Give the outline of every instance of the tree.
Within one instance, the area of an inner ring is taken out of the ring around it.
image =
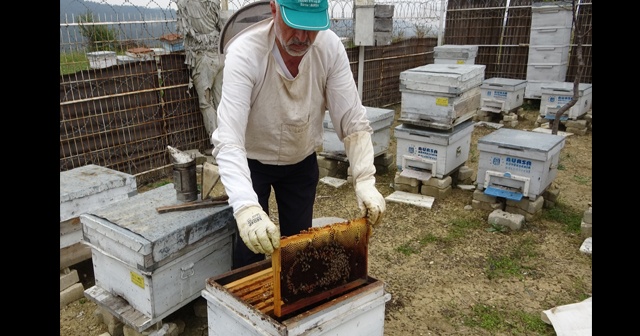
[[[95,24],[92,11],[87,11],[85,15],[80,15],[78,18],[80,32],[87,40],[87,47],[89,51],[113,51],[117,50],[118,40],[117,38],[118,34],[117,30],[108,28],[107,26]]]
[[[584,69],[584,62],[582,56],[582,40],[586,33],[584,32],[580,23],[577,19],[576,0],[572,0],[572,24],[574,41],[576,41],[576,55],[578,64],[573,84],[573,95],[571,100],[567,103],[559,108],[552,123],[552,134],[556,135],[558,131],[561,116],[576,104],[579,98],[579,86]]]

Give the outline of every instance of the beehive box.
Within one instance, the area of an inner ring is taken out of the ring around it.
[[[167,52],[184,51],[184,46],[183,39],[182,35],[174,33],[166,34],[159,38],[160,42],[161,41],[163,49]]]
[[[558,110],[572,100],[574,83],[568,82],[556,82],[541,86],[542,96],[540,106],[540,115],[547,119],[553,120]],[[575,105],[565,112],[561,118],[566,117],[567,119],[576,120],[590,110],[592,106],[592,84],[586,83],[579,83],[578,88],[578,99]]]
[[[434,47],[434,64],[475,64],[475,58],[477,54],[478,49],[478,45],[442,45]]]
[[[400,91],[405,92],[409,92],[413,91],[418,93],[437,94],[446,94],[459,95],[466,91],[481,85],[484,79],[485,65],[451,64],[429,64],[406,70],[401,72],[399,77],[400,81]]]
[[[456,125],[473,117],[481,105],[481,91],[480,86],[476,86],[456,95],[448,94],[433,94],[425,92],[405,91],[401,91],[401,109],[399,121],[418,126],[445,129],[451,129]]]
[[[137,186],[135,176],[97,165],[91,164],[60,172],[60,270],[84,260],[91,258],[91,250],[86,246],[82,245],[82,227],[79,216],[83,213],[90,212],[118,201],[126,199],[137,194]]]
[[[88,52],[86,55],[91,69],[100,69],[109,67],[117,64],[116,52],[112,51],[96,51],[94,52]]]
[[[518,201],[525,197],[534,200],[545,191],[557,175],[559,158],[561,150],[564,146],[565,140],[564,136],[513,129],[501,128],[479,139],[477,145],[479,152],[477,179],[478,189],[489,195]]]
[[[361,286],[348,291],[337,297],[315,305],[307,309],[278,318],[271,314],[263,312],[257,307],[261,303],[251,304],[230,292],[225,286],[237,280],[250,277],[265,271],[271,267],[271,260],[266,260],[208,279],[206,287],[201,294],[207,301],[208,336],[218,335],[222,336],[233,335],[285,335],[289,336],[302,335],[363,336],[382,336],[384,332],[385,303],[390,299],[391,295],[385,292],[384,282],[371,277]]]
[[[374,107],[366,107],[366,113],[373,131],[371,138],[374,149],[374,156],[385,154],[389,146],[391,128],[394,118],[394,110]],[[320,155],[332,157],[346,157],[344,143],[340,141],[334,127],[333,123],[330,118],[328,111],[323,119],[323,150]]]
[[[481,86],[481,110],[495,113],[508,112],[522,105],[524,100],[524,94],[526,87],[526,80],[521,80],[505,78],[495,78],[486,79]]]
[[[226,205],[190,210],[159,213],[156,208],[181,204],[176,198],[174,184],[168,184],[81,216],[84,241],[91,247],[95,282],[95,286],[85,290],[85,295],[108,310],[121,320],[141,331],[146,329],[199,296],[207,278],[229,271],[231,267],[232,239],[235,232],[235,221],[230,207]]]
[[[395,127],[394,134],[397,140],[397,151],[396,160],[397,170],[401,172],[401,176],[423,180],[427,180],[431,177],[442,178],[466,162],[469,155],[471,136],[474,126],[473,121],[469,120],[457,126],[451,131],[445,131],[433,129],[427,129],[411,125],[401,124]]]
[[[527,65],[527,73],[526,77],[527,81],[550,81],[552,82],[559,81],[561,82],[565,80],[568,67],[568,62],[562,62],[560,63],[531,63]]]

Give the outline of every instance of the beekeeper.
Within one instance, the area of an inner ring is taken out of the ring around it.
[[[219,168],[219,173],[229,199],[243,244],[238,243],[234,246],[233,269],[262,260],[279,247],[281,235],[291,236],[311,227],[319,172],[315,150],[323,143],[323,118],[327,110],[336,133],[344,145],[361,214],[374,227],[381,222],[386,207],[384,198],[375,186],[374,152],[371,137],[373,132],[358,94],[344,46],[337,35],[331,31],[327,0],[270,0],[272,17],[256,23],[234,37],[225,47],[225,59],[221,99],[218,109],[218,128],[212,133],[213,153]],[[278,210],[278,226],[269,217],[269,198],[273,187]]]

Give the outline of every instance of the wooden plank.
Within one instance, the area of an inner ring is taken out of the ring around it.
[[[126,324],[134,328],[139,332],[145,330],[160,320],[154,320],[133,308],[127,301],[120,297],[112,294],[98,286],[92,286],[92,287],[84,291],[85,296],[93,301],[98,305],[106,309],[110,313]]]
[[[91,252],[91,248],[83,243],[76,243],[76,244],[60,249],[60,270],[64,269],[85,260],[91,259],[92,254]]]
[[[223,286],[233,292],[234,288],[235,287],[236,287],[242,284],[245,284],[252,281],[257,278],[262,277],[266,274],[272,275],[272,268],[268,268],[263,270],[245,277],[229,283]]]
[[[190,202],[182,204],[157,207],[156,209],[158,213],[164,213],[174,211],[179,211],[200,209],[214,206],[219,205],[224,205],[228,204],[228,196],[224,195],[216,198],[215,200],[212,198],[206,200]]]

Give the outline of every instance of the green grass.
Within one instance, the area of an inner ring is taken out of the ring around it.
[[[458,218],[450,221],[450,229],[446,237],[439,237],[429,233],[419,238],[415,241],[408,242],[398,246],[395,250],[407,256],[419,252],[422,247],[432,243],[442,242],[445,243],[454,241],[454,240],[465,236],[469,230],[480,228],[483,224],[480,220],[474,219]]]
[[[520,311],[505,311],[495,307],[482,304],[477,304],[471,307],[472,313],[462,317],[464,325],[471,327],[484,329],[491,333],[506,332],[513,335],[556,335],[552,326],[547,324],[540,318],[540,314],[531,313]]]
[[[61,75],[74,73],[78,71],[85,70],[89,69],[89,62],[84,52],[75,52],[71,53],[60,53],[60,73]]]
[[[533,270],[528,267],[524,266],[523,262],[530,258],[535,258],[538,254],[536,248],[536,244],[534,240],[530,238],[523,238],[510,250],[503,254],[489,256],[485,272],[489,279],[513,277],[522,278],[526,274],[533,273]]]
[[[542,218],[548,220],[559,223],[565,225],[565,229],[569,232],[576,233],[580,233],[581,224],[583,216],[583,212],[579,212],[568,207],[562,203],[558,202],[552,207],[542,212]]]
[[[587,177],[578,175],[574,175],[574,179],[580,184],[582,185],[586,185],[590,183],[591,181],[591,177]]]

